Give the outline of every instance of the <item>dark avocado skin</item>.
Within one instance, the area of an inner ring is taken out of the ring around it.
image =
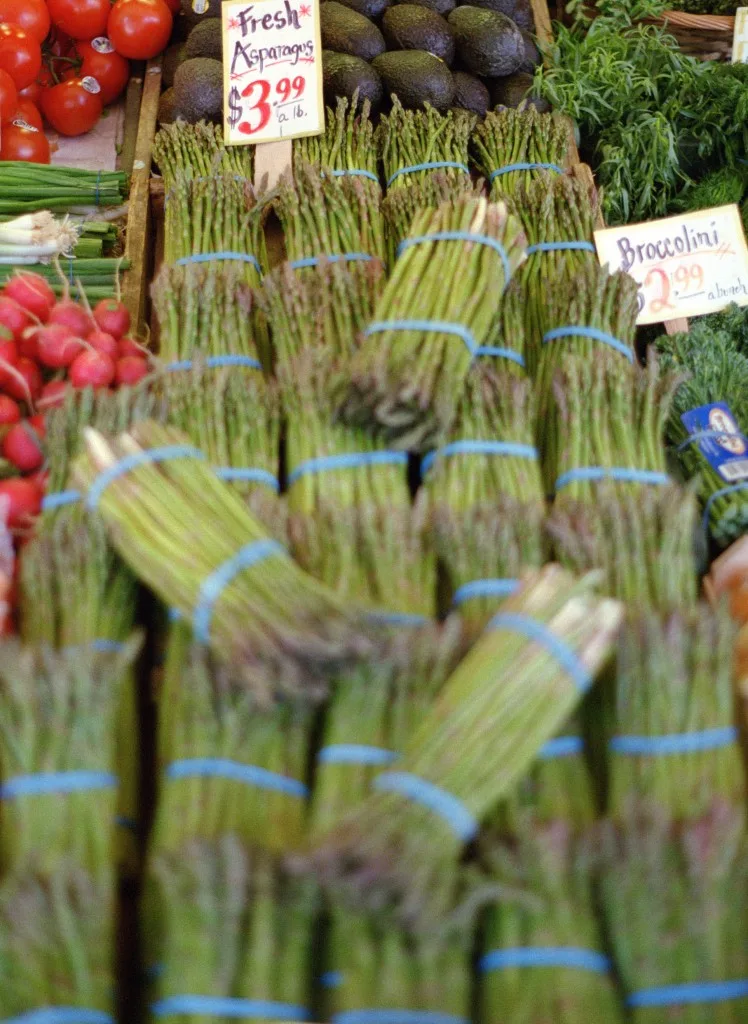
[[[338,0],[344,5],[371,20],[379,20],[390,5],[391,0]]]
[[[459,58],[471,73],[484,77],[498,77],[512,74],[520,67],[525,55],[525,44],[519,29],[511,20],[501,13],[472,6],[465,5],[457,8],[448,16],[448,22],[453,29]]]
[[[211,58],[201,58],[184,61],[177,70],[174,81],[174,108],[180,111],[188,122],[194,123],[202,119],[215,121],[221,117],[223,108],[223,70],[222,63]]]
[[[202,19],[191,31],[184,46],[185,59],[197,57],[208,57],[222,61],[223,54],[222,47],[222,24],[219,17]]]
[[[382,29],[388,50],[423,50],[432,54],[451,66],[455,55],[455,46],[453,33],[445,19],[434,12],[416,5],[402,4],[387,10],[382,21]]]
[[[482,8],[504,14],[516,23],[519,27],[528,31],[532,31],[534,26],[532,11],[529,0],[463,0],[463,4]]]
[[[337,97],[342,96],[352,99],[354,93],[358,90],[360,100],[369,99],[373,113],[380,109],[385,97],[384,88],[380,77],[371,65],[359,58],[346,54],[341,54],[330,51],[323,51],[322,56],[324,96],[327,102],[332,104]]]
[[[183,116],[177,110],[174,101],[173,88],[168,88],[162,94],[160,98],[158,107],[157,118],[159,124],[170,124]]]
[[[209,18],[221,18],[221,4],[222,0],[181,0],[181,10],[182,18],[187,28],[191,28],[195,25]]]
[[[161,59],[162,75],[162,83],[168,90],[173,85],[174,79],[178,66],[186,59],[185,52],[185,44],[181,43],[174,43],[167,48],[164,52]]]
[[[423,51],[409,50],[407,51],[394,51],[382,54],[372,62],[372,66],[380,75],[387,93],[397,95],[404,107],[414,109],[422,108],[427,102],[439,111],[446,111],[452,104],[454,96],[454,85],[451,73],[444,63],[432,55]]]
[[[541,57],[532,35],[528,32],[521,30],[525,46],[525,52],[524,59],[518,70],[529,74],[533,74],[535,69],[541,62]]]
[[[455,0],[393,0],[393,5],[396,6],[401,3],[405,3],[423,7],[442,15],[446,15],[455,8],[456,4]]]
[[[453,73],[453,80],[455,88],[455,94],[453,102],[453,106],[471,111],[480,117],[484,117],[490,106],[490,96],[488,88],[478,79],[469,73],[459,71]]]
[[[335,0],[329,0],[320,6],[321,35],[323,49],[350,54],[369,62],[386,50],[386,44],[381,32],[371,21]]]
[[[522,72],[496,79],[490,83],[491,101],[493,106],[500,106],[516,108],[524,102],[535,107],[541,112],[546,112],[551,109],[547,101],[540,99],[528,98],[528,93],[533,85],[533,76]]]

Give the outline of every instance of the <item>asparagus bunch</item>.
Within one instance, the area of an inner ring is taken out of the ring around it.
[[[450,427],[457,410],[457,401],[476,351],[493,337],[499,321],[501,304],[499,298],[512,273],[522,259],[524,235],[503,204],[489,204],[484,200],[465,198],[453,205],[444,205],[434,212],[424,211],[415,218],[407,241],[412,240],[399,259],[375,311],[375,321],[367,329],[367,339],[352,365],[350,388],[342,410],[348,422],[375,427],[390,441],[403,448],[428,448]],[[458,239],[423,238],[457,231]],[[465,241],[459,237],[463,232],[481,236],[481,240]]]
[[[257,294],[257,300],[268,322],[272,324],[273,359],[277,373],[289,373],[292,362],[302,351],[313,347],[327,349],[335,358],[346,359],[355,351],[364,328],[372,319],[374,309],[386,283],[384,268],[379,260],[345,263],[332,263],[324,258],[314,267],[310,267],[300,274],[287,263],[281,264],[265,277],[262,288]]]
[[[375,140],[375,130],[370,116],[371,106],[368,98],[360,102],[355,93],[351,101],[346,97],[337,97],[335,109],[326,108],[325,130],[322,134],[295,139],[293,145],[293,153],[295,169],[306,164],[322,168],[336,176],[343,177],[351,175],[378,179],[378,152]]]
[[[704,533],[708,531],[721,548],[745,533],[748,521],[748,461],[745,454],[748,447],[743,431],[748,429],[748,357],[739,351],[739,342],[735,335],[721,329],[711,330],[699,329],[696,324],[694,336],[679,334],[658,339],[663,365],[685,375],[675,394],[667,427],[667,438],[675,448],[683,471],[688,477],[699,476],[699,496],[704,509],[703,515]]]
[[[694,548],[694,534],[697,512],[694,490],[674,484],[626,493],[612,489],[609,484],[602,484],[598,489],[594,506],[588,502],[559,502],[551,511],[547,524],[555,555],[561,564],[578,574],[596,568],[604,571],[603,591],[637,609],[664,612],[694,608],[697,597],[697,578]]]
[[[595,361],[573,358],[556,376],[553,389],[554,403],[553,417],[548,426],[544,450],[544,470],[548,489],[556,492],[556,504],[561,508],[569,502],[596,502],[600,487],[605,484],[608,492],[615,495],[665,485],[669,482],[663,436],[671,401],[677,382],[673,375],[660,372],[656,360],[650,359],[645,368],[635,366],[622,371],[617,355],[604,356],[598,355]]]
[[[245,670],[249,683],[259,687],[313,690],[331,669],[372,651],[372,644],[361,632],[362,616],[356,609],[344,607],[332,592],[306,575],[250,514],[237,494],[217,477],[205,459],[177,432],[148,421],[110,442],[93,430],[86,430],[86,454],[76,463],[76,479],[86,492],[88,504],[99,509],[115,547],[137,575],[145,581],[165,603],[191,619],[198,641],[210,644],[218,657]]]
[[[661,811],[630,817],[618,827],[609,821],[603,833],[602,891],[604,916],[632,1020],[636,1024],[658,1024],[665,1019],[684,1024],[737,1024],[745,1019],[748,1003],[746,988],[748,936],[748,853],[743,813],[720,802],[698,819],[678,827]]]
[[[179,621],[170,625],[164,672],[158,693],[159,719],[158,757],[160,778],[157,808],[151,842],[154,851],[175,853],[192,839],[214,841],[224,834],[236,835],[245,846],[282,852],[298,847],[304,826],[310,709],[295,703],[281,703],[262,709],[243,683],[216,663],[203,648],[190,642],[188,626]]]
[[[294,553],[304,568],[347,599],[400,612],[430,616],[435,612],[436,587],[434,557],[427,540],[423,511],[412,509],[405,452],[388,451],[366,431],[334,422],[335,397],[345,376],[324,351],[311,349],[298,358],[280,379],[287,416],[286,451],[288,497]]]
[[[736,632],[726,608],[714,610],[702,604],[691,610],[673,612],[665,618],[644,613],[630,616],[619,640],[614,695],[608,727],[609,815],[618,822],[624,821],[636,804],[650,806],[678,821],[694,822],[710,814],[715,807],[742,808],[745,802],[746,780],[735,720],[732,654]]]
[[[534,1024],[538,1021],[556,1021],[562,1024],[579,1024],[583,1021],[617,1022],[625,1019],[612,976],[612,964],[604,952],[603,938],[593,899],[591,864],[587,841],[562,819],[539,823],[531,817],[524,819],[512,842],[501,845],[495,836],[486,837],[484,858],[487,863],[488,876],[506,895],[487,906],[481,938],[481,954],[478,962],[481,1017],[485,1020],[511,1019],[519,1024]]]
[[[490,112],[475,125],[470,142],[474,164],[491,185],[491,198],[513,197],[521,186],[527,186],[543,172],[562,173],[567,163],[570,138],[568,121],[558,115],[541,113],[532,105],[524,109],[503,109]]]
[[[222,127],[204,122],[193,124],[179,121],[161,126],[154,140],[153,155],[163,177],[167,191],[172,188],[179,176],[203,178],[216,174],[231,174],[243,179],[251,180],[253,172],[253,147],[228,147],[224,145]]]
[[[167,264],[214,261],[219,263],[234,262],[240,267],[250,285],[257,286],[267,262],[264,243],[263,222],[266,205],[258,202],[251,183],[228,174],[197,178],[186,174],[178,174],[166,197],[164,225],[164,260]]]
[[[311,961],[318,899],[315,887],[307,882],[288,878],[267,853],[259,851],[248,852],[234,835],[225,835],[213,842],[192,840],[174,852],[159,852],[151,859],[144,919],[144,936],[155,978],[149,1005],[152,1019],[177,1018],[184,1024],[198,1024],[230,1016],[239,1021],[310,1020]],[[257,1008],[267,1003],[266,1017]]]
[[[376,259],[383,260],[385,253],[383,224],[381,212],[381,189],[378,182],[359,176],[337,177],[310,164],[297,161],[294,184],[283,182],[275,206],[282,225],[287,257],[298,272],[307,273],[306,264],[313,266],[323,257],[332,262],[366,262]]]
[[[120,273],[130,268],[130,261],[122,257],[107,256],[91,258],[67,257],[59,257],[52,263],[35,263],[24,268],[44,278],[58,297],[75,288],[76,297],[83,297],[92,303],[102,298],[110,298],[117,292]],[[15,274],[18,268],[12,265],[0,266],[0,289]]]
[[[264,336],[253,315],[253,298],[244,270],[236,264],[209,263],[175,267],[163,266],[153,282],[151,294],[159,325],[160,356],[169,363],[190,360],[194,355],[223,358],[228,355],[250,361],[247,365],[257,364],[259,354],[265,355],[263,348]]]
[[[376,141],[380,150],[388,189],[405,189],[424,182],[436,171],[448,180],[456,182],[463,181],[467,189],[471,188],[468,165],[468,149],[471,132],[477,120],[476,116],[463,110],[452,110],[442,115],[429,106],[422,110],[406,110],[395,97],[389,114],[382,116],[376,134]],[[419,169],[422,164],[430,165]]]
[[[0,1014],[3,1020],[33,1021],[53,1018],[73,1020],[114,1019],[115,913],[116,894],[115,881],[108,865],[102,864],[97,871],[87,871],[72,859],[60,860],[51,874],[40,875],[32,872],[11,873],[0,884],[0,966],[2,973],[0,992]]]
[[[395,896],[401,913],[417,925],[426,925],[446,909],[448,895],[439,884],[439,873],[457,862],[463,845],[475,837],[479,824],[522,777],[538,751],[568,717],[609,652],[621,615],[618,604],[593,597],[590,578],[577,582],[557,566],[548,566],[507,602],[483,636],[445,684],[431,710],[424,715],[393,771],[386,770],[375,777],[373,794],[336,829],[316,844],[314,861],[322,873],[354,888],[362,901],[381,901],[381,888]]]
[[[51,876],[68,860],[95,877],[113,864],[118,781],[116,773],[117,715],[121,704],[123,680],[139,645],[135,640],[122,645],[120,650],[97,650],[94,645],[76,646],[57,653],[45,646],[23,648],[19,643],[8,641],[0,650],[0,794],[3,808],[3,828],[0,834],[0,855],[5,871]]]

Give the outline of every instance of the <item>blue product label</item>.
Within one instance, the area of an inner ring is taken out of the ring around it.
[[[741,432],[727,404],[719,402],[694,408],[680,416],[691,437],[691,443],[696,445],[710,464],[726,482],[731,483],[748,479],[748,442]]]

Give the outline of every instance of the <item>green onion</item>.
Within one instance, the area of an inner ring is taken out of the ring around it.
[[[80,208],[122,205],[127,193],[127,175],[120,171],[90,171],[78,168],[54,166],[17,161],[0,161],[0,215],[19,215],[37,210],[71,211]]]
[[[553,114],[540,113],[531,105],[523,109],[502,109],[489,112],[483,120],[477,123],[472,133],[471,146],[476,167],[490,183],[492,200],[497,200],[504,197],[513,197],[521,186],[527,186],[545,172],[548,168],[534,168],[505,171],[517,163],[548,164],[563,168],[566,164],[570,138],[570,128],[567,120]]]
[[[253,146],[225,147],[222,126],[199,122],[193,125],[178,121],[171,124],[161,126],[154,139],[153,156],[162,174],[167,191],[172,187],[179,176],[205,178],[212,175],[231,174],[251,181],[253,176]]]
[[[149,421],[135,426],[130,433],[110,441],[91,429],[85,431],[87,453],[76,464],[75,479],[97,505],[116,549],[137,575],[168,605],[197,623],[199,639],[210,644],[220,660],[237,664],[254,687],[313,690],[331,669],[370,652],[373,644],[362,635],[360,612],[342,605],[329,590],[302,572],[249,512],[239,496],[216,476],[207,461],[197,455],[154,462],[150,450],[185,444],[185,436]],[[111,472],[126,456],[137,460],[132,468],[115,476],[99,495],[102,473]],[[242,551],[251,563],[242,569]]]
[[[106,257],[98,258],[65,258],[54,260],[53,264],[34,263],[23,268],[38,274],[46,280],[58,296],[75,286],[77,291],[83,290],[89,300],[112,296],[116,293],[119,273],[130,268],[129,260],[121,258]],[[0,266],[0,288],[17,272],[15,266]]]
[[[428,448],[450,427],[456,413],[458,397],[466,379],[475,349],[491,340],[498,326],[501,304],[498,300],[509,278],[502,254],[489,244],[457,240],[430,240],[410,245],[400,257],[374,312],[375,323],[366,330],[370,334],[351,367],[351,385],[342,411],[348,422],[377,428],[388,441],[402,448]],[[466,197],[453,205],[445,204],[436,211],[422,211],[413,222],[409,239],[446,231],[477,233],[502,245],[510,273],[521,259],[525,239],[516,220],[507,213],[506,206]],[[409,322],[436,324],[430,329],[406,327]]]
[[[295,139],[293,145],[294,169],[306,164],[333,171],[365,171],[376,176],[378,172],[378,155],[373,124],[370,115],[370,102],[366,99],[359,104],[356,94],[350,101],[345,97],[337,97],[335,109],[326,108],[325,131],[320,135]]]

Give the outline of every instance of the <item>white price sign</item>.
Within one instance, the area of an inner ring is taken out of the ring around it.
[[[249,3],[239,1],[222,3],[224,86],[224,137],[227,145],[259,144],[321,133],[324,129],[324,112],[322,88],[319,0],[259,0]]]
[[[748,8],[744,7],[738,7],[735,14],[735,19],[732,52],[732,63],[744,63],[748,62]]]
[[[731,303],[748,307],[748,253],[741,217],[736,204],[698,211],[654,221],[595,231],[594,237],[600,263],[629,273],[639,285],[639,325],[657,323],[716,312]]]

